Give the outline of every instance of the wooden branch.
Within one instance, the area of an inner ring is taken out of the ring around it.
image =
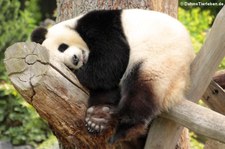
[[[225,54],[225,8],[224,6],[217,16],[215,20],[211,30],[200,52],[197,56],[192,64],[192,68],[191,83],[190,89],[187,94],[188,99],[196,102],[202,96],[209,84],[211,80],[211,78],[215,71],[217,67],[223,58]],[[174,122],[165,119],[161,120],[156,119],[153,124],[149,131],[149,134],[147,139],[145,148],[159,148],[164,149],[171,148],[175,148],[177,140],[182,130],[182,127]],[[154,129],[156,127],[159,129]],[[160,135],[160,140],[158,139]],[[163,145],[161,144],[163,140]]]
[[[225,88],[225,70],[221,70],[217,72],[216,72],[214,76],[213,75],[213,79],[218,85],[219,83],[219,87],[220,85],[224,90]]]
[[[222,143],[218,141],[213,140],[209,140],[205,143],[204,148],[205,149],[224,149],[225,148],[225,144]]]
[[[208,137],[212,139],[219,140],[224,143],[224,136],[220,137],[221,129],[224,129],[224,120],[220,119],[220,117],[225,117],[221,115],[221,114],[225,115],[225,91],[218,84],[213,81],[212,80],[209,86],[203,96],[204,101],[212,110],[203,107],[195,105],[195,104],[186,100],[185,100],[180,104],[173,107],[169,113],[165,113],[161,115],[162,117],[167,118],[168,118],[174,121],[174,122],[169,123],[173,126],[173,124],[178,123],[198,133]],[[220,77],[224,77],[224,73],[225,71],[221,71],[216,73],[216,75],[214,75],[214,79],[216,78],[218,83],[222,83],[223,85],[223,81],[221,82],[218,81],[224,80]],[[148,148],[160,148],[164,146],[162,145],[152,146],[152,144],[146,144],[147,149]],[[178,126],[178,127],[171,127],[174,128],[167,132],[169,134],[177,131],[175,130],[182,128]],[[151,141],[155,141],[151,138],[154,138],[153,134],[151,134],[151,130],[149,136],[151,136],[147,142]],[[157,125],[152,125],[151,129],[158,129],[161,127]],[[218,122],[217,120],[216,124],[214,124],[210,123],[216,120],[217,118],[222,121]],[[216,142],[212,142],[215,143],[219,146],[224,146],[224,144],[219,143],[215,141]],[[160,122],[164,122],[165,119],[159,118],[158,118]],[[198,123],[197,125],[192,123],[192,121],[194,121]],[[219,112],[220,114],[211,111],[213,110]],[[162,140],[162,144],[166,141],[167,143],[167,140]],[[161,138],[161,136],[159,135],[155,136]],[[219,127],[216,125],[220,125]],[[216,127],[215,129],[212,127]],[[174,143],[176,143],[175,140]],[[211,114],[214,113],[213,115]],[[223,138],[222,140],[220,139]]]
[[[164,113],[163,112],[162,117],[168,118],[190,129],[199,134],[201,134],[205,136],[222,142],[225,143],[225,116],[202,106],[196,104],[187,100],[183,100],[181,103],[173,107],[169,112],[170,113]]]
[[[88,96],[88,92],[84,89],[82,87],[76,79],[74,74],[63,65],[59,63],[51,57],[50,58],[47,50],[40,45],[33,43],[18,43],[6,49],[5,56],[5,60],[4,60],[8,75],[12,83],[22,96],[35,108],[42,118],[46,120],[53,130],[59,141],[63,144],[65,148],[74,148],[76,147],[80,149],[93,148],[106,149],[113,148],[105,143],[105,136],[97,136],[99,137],[92,136],[87,132],[83,122],[84,118],[87,100]]]
[[[4,62],[10,79],[13,84],[20,93],[28,102],[34,106],[37,111],[50,125],[61,142],[65,144],[72,144],[79,148],[112,148],[117,146],[111,146],[106,143],[109,133],[104,136],[96,136],[88,134],[84,125],[84,113],[88,96],[87,92],[79,83],[71,72],[66,67],[50,57],[47,50],[43,47],[34,43],[17,43],[6,50]],[[225,118],[224,116],[185,100],[184,99],[181,104],[174,106],[169,113],[164,113],[162,116],[173,120],[199,133],[222,142],[225,142]],[[16,55],[14,51],[18,51]],[[70,146],[65,146],[69,148]]]
[[[210,108],[211,109],[225,115],[225,91],[220,87],[222,86],[218,85],[215,81],[212,81],[203,96],[203,100]]]
[[[225,7],[223,7],[217,16],[209,33],[204,44],[203,45],[201,50],[197,56],[192,64],[192,84],[190,88],[189,95],[189,99],[196,102],[197,101],[201,98],[206,89],[210,83],[212,78],[218,66],[224,57],[225,55]]]
[[[216,72],[213,78],[214,81],[211,81],[210,85],[207,89],[205,93],[202,98],[205,103],[212,109],[224,115],[225,115],[225,90],[222,88],[225,88],[225,70],[220,71]],[[204,149],[219,148],[223,149],[224,147],[225,149],[225,144],[219,142],[215,140],[209,139],[208,139],[205,145]]]

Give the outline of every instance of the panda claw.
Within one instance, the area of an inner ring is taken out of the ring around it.
[[[99,127],[100,129],[99,125],[96,125],[95,128],[96,131],[99,132]]]
[[[100,131],[103,131],[105,128],[102,124],[100,127]]]
[[[87,128],[90,133],[90,127]]]
[[[92,128],[95,128],[95,125],[97,124],[93,123],[91,125]]]
[[[87,125],[88,124],[89,127],[92,123],[91,121],[88,121]]]
[[[94,112],[94,107],[90,107],[89,109],[88,107],[87,113],[90,114]]]
[[[87,111],[85,121],[86,124],[85,125],[87,128],[88,132],[93,134],[93,133],[97,134],[102,132],[107,128],[108,128],[112,119],[112,115],[113,111],[111,107],[107,106],[93,106],[87,109]]]
[[[89,118],[85,118],[85,120],[87,123],[90,119]]]
[[[91,134],[93,131],[94,130],[90,128],[89,132],[90,130]]]
[[[102,111],[108,113],[110,110],[110,108],[106,106],[104,107],[102,107]]]

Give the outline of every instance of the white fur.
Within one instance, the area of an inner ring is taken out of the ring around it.
[[[143,66],[141,68],[141,76],[144,81],[149,81],[154,88],[154,93],[158,96],[159,102],[164,110],[168,108],[184,96],[184,92],[188,84],[189,80],[190,63],[191,63],[194,57],[194,53],[189,35],[187,31],[181,23],[175,19],[167,15],[158,12],[142,10],[133,9],[131,10],[124,10],[122,14],[122,23],[124,30],[126,36],[131,48],[130,55],[130,60],[126,71],[123,77],[121,83],[123,80],[129,73],[132,67],[138,62],[144,60]]]
[[[55,60],[63,62],[66,65],[70,68],[75,69],[77,69],[81,67],[87,61],[89,53],[89,50],[86,44],[76,31],[75,33],[74,28],[76,24],[78,19],[83,16],[79,16],[79,17],[61,22],[48,29],[47,35],[46,36],[46,40],[41,44],[44,46],[49,50],[51,51],[51,57],[52,55],[55,59]],[[69,48],[64,52],[63,53],[58,50],[58,46],[63,43],[69,45]],[[75,66],[72,62],[73,56],[75,55],[78,57],[80,61],[79,61],[78,65]],[[82,48],[83,52],[81,50]]]

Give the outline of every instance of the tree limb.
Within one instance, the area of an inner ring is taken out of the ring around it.
[[[82,87],[76,79],[75,75],[70,71],[63,65],[57,62],[54,58],[50,58],[48,52],[45,48],[40,45],[33,43],[17,43],[7,49],[5,53],[5,60],[4,60],[8,75],[12,83],[22,96],[35,108],[42,118],[46,120],[52,128],[58,139],[63,143],[65,148],[72,148],[76,147],[81,148],[96,148],[100,143],[102,148],[102,149],[111,148],[105,144],[105,136],[95,137],[91,136],[86,130],[83,123],[84,118],[87,100],[88,96],[88,92]],[[71,146],[65,146],[67,145],[73,145]]]

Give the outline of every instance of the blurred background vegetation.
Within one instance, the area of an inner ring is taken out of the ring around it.
[[[8,47],[16,42],[25,41],[29,41],[29,36],[33,29],[46,19],[55,19],[56,1],[52,0],[45,1],[43,0],[0,0],[0,141],[6,140],[11,142],[14,146],[25,145],[30,145],[35,148],[42,149],[46,148],[54,142],[56,142],[56,140],[45,122],[41,119],[33,108],[23,100],[21,96],[17,93],[8,80],[3,63],[4,55],[4,51]],[[195,50],[197,52],[199,51],[211,26],[216,15],[223,6],[198,6],[192,7],[183,5],[179,7],[179,15],[178,19],[186,26],[190,33]],[[192,149],[202,149],[205,139],[191,132],[191,141]],[[223,70],[225,67],[225,59],[218,68]],[[196,2],[196,0],[180,0],[179,5],[182,2]],[[214,0],[214,2],[221,2],[225,0]],[[210,0],[203,0],[200,2],[210,2]]]

